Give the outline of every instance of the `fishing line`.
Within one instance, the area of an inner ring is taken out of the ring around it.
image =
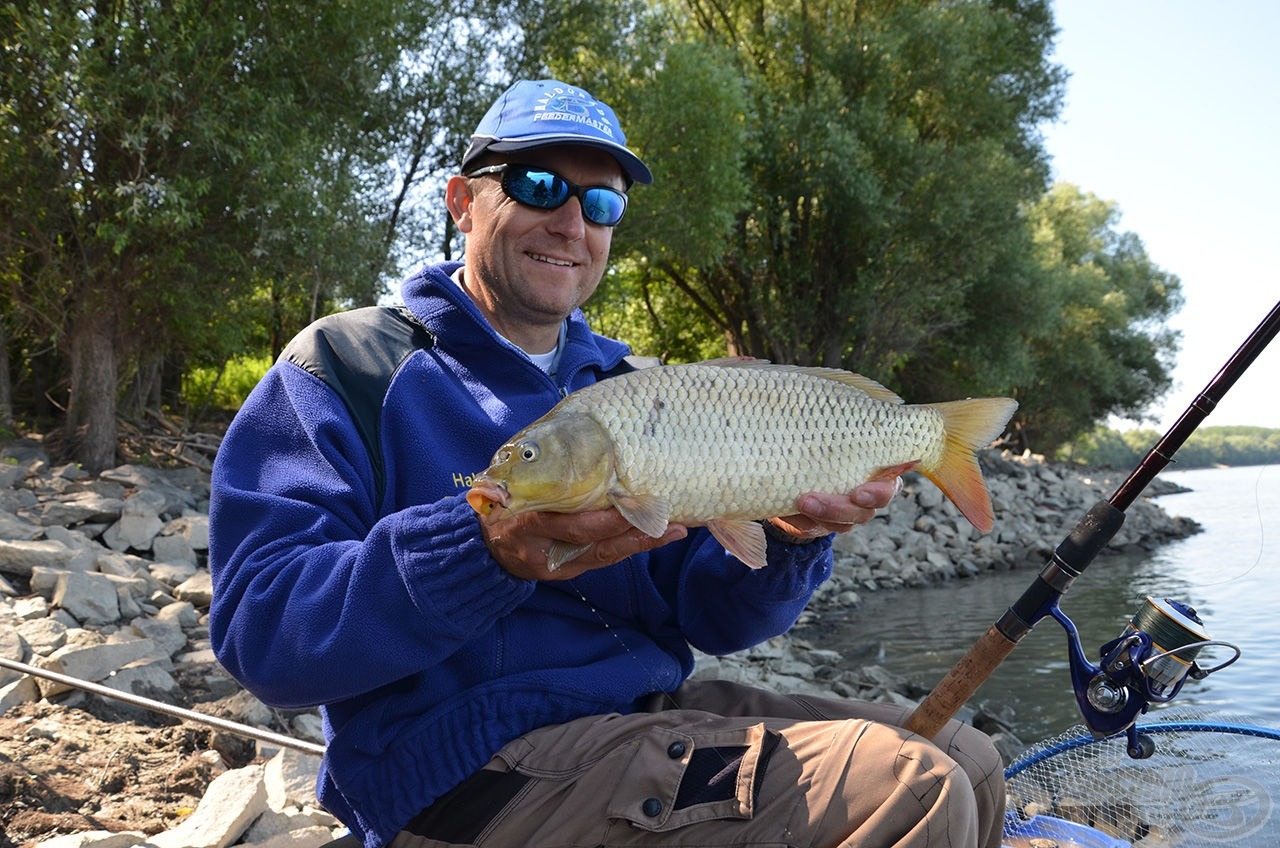
[[[1257,552],[1254,562],[1242,572],[1218,581],[1204,582],[1198,585],[1208,587],[1226,585],[1241,580],[1253,572],[1262,561],[1265,550],[1266,536],[1261,497],[1261,482],[1266,470],[1263,465],[1255,479],[1254,491],[1255,497],[1254,507],[1257,520],[1259,537]]]
[[[607,632],[609,632],[618,643],[647,676],[647,683],[655,693],[663,691],[661,684],[656,675],[640,658],[622,636],[618,629],[611,625],[600,610],[594,606],[581,589],[574,578],[567,581],[583,604],[592,612]],[[671,697],[673,704],[675,699],[669,693],[664,693]],[[613,567],[623,564],[617,563]]]
[[[603,626],[610,633],[631,659],[647,677],[647,683],[654,695],[660,695],[672,704],[674,709],[682,711],[683,707],[679,702],[674,691],[667,692],[653,671],[627,643],[617,628],[613,627],[604,616],[602,612],[591,603],[573,578],[567,581],[584,605],[593,613]],[[727,767],[731,765],[719,748],[714,747],[710,749],[716,752],[723,765]],[[630,556],[624,561],[631,568]],[[624,563],[620,562],[611,567],[618,567]]]

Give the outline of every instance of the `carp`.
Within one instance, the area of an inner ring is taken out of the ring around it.
[[[988,532],[995,522],[989,494],[975,452],[1000,436],[1018,404],[1014,399],[993,397],[911,405],[871,378],[838,369],[772,364],[763,360],[732,358],[642,369],[611,378],[572,393],[498,449],[489,467],[475,477],[466,499],[476,513],[487,514],[500,507],[516,514],[532,511],[576,512],[615,507],[630,523],[653,538],[661,536],[669,522],[705,527],[730,553],[752,568],[764,566],[766,539],[760,519],[795,513],[795,501],[804,492],[845,493],[872,479],[895,477],[913,468],[937,485],[975,527]],[[583,551],[567,543],[553,546],[547,560],[554,569]]]

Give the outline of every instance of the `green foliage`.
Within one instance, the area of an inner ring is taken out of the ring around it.
[[[1178,335],[1164,323],[1182,304],[1179,279],[1155,266],[1134,234],[1116,231],[1117,208],[1068,184],[1059,184],[1030,209],[1028,216],[1047,300],[1042,313],[1050,320],[1027,338],[1031,378],[1020,380],[1014,393],[1021,405],[1016,424],[1023,446],[1046,453],[1090,430],[1096,421],[1110,417],[1137,418],[1169,388]]]
[[[754,2],[718,5],[689,0],[700,38],[734,52],[750,103],[742,180],[749,194],[730,239],[710,265],[704,257],[684,257],[688,264],[707,269],[692,284],[704,303],[715,305],[714,323],[727,329],[735,350],[780,360],[858,368],[885,379],[904,369],[930,337],[970,325],[966,296],[975,285],[1001,268],[1021,204],[1040,193],[1046,169],[1033,129],[1038,120],[1056,113],[1060,73],[1044,60],[1052,20],[1040,3],[857,3],[840,0],[801,4]]]
[[[1244,426],[1199,427],[1175,454],[1173,468],[1196,468],[1220,466],[1242,466],[1280,463],[1280,429]],[[1057,458],[1086,465],[1119,468],[1133,468],[1159,441],[1163,434],[1151,429],[1117,430],[1103,426],[1099,426],[1060,449]]]
[[[599,30],[587,38],[568,38],[567,21],[582,29],[584,8],[598,24],[609,15],[600,3],[538,3],[542,16],[524,23],[539,32],[537,44],[562,46],[550,61],[553,69],[592,70],[619,105],[633,142],[652,165],[657,183],[641,191],[615,241],[615,256],[628,259],[628,270],[607,280],[606,300],[648,313],[663,340],[658,347],[674,353],[669,327],[682,326],[725,341],[729,350],[778,360],[852,367],[922,393],[971,392],[993,385],[1004,391],[1031,368],[1023,337],[1043,324],[1041,278],[1021,211],[1043,191],[1047,170],[1036,127],[1057,112],[1063,73],[1047,61],[1053,20],[1044,2],[872,3],[832,0],[800,4],[757,0],[720,4],[684,2],[615,5],[612,47],[601,45]],[[600,63],[581,64],[582,56],[614,58]],[[621,71],[619,56],[637,57]]]
[[[273,361],[269,356],[238,356],[227,361],[217,368],[205,366],[189,368],[184,375],[182,383],[182,394],[184,402],[189,408],[198,409],[209,407],[226,410],[236,410],[269,369]]]
[[[1152,264],[1135,235],[1117,232],[1115,207],[1066,185],[1045,194],[1048,170],[1038,126],[1058,113],[1065,76],[1050,60],[1054,27],[1049,0],[526,0],[482,0],[463,9],[435,0],[343,0],[322,4],[142,0],[132,4],[5,4],[0,13],[0,306],[26,420],[46,397],[60,407],[94,392],[84,382],[95,372],[108,396],[142,404],[164,400],[235,406],[252,381],[241,360],[265,363],[307,322],[333,309],[376,301],[410,257],[456,255],[458,239],[438,201],[441,179],[453,172],[470,130],[495,94],[517,76],[554,75],[583,85],[614,105],[657,182],[635,190],[629,216],[614,234],[613,266],[587,310],[597,328],[672,363],[738,353],[860,370],[921,401],[980,394],[1015,394],[1021,403],[1016,435],[1026,447],[1048,452],[1111,414],[1135,417],[1166,389],[1176,338],[1163,323],[1181,305],[1178,280]],[[105,405],[66,418],[88,428],[115,418]],[[112,368],[92,370],[104,339]]]
[[[385,273],[396,270],[398,228],[432,229],[403,208],[424,174],[456,160],[464,124],[469,128],[493,93],[476,84],[491,55],[474,44],[505,21],[487,1],[471,8],[493,22],[481,28],[447,4],[425,0],[338,0],[321,4],[144,0],[136,3],[8,3],[0,8],[0,261],[7,284],[3,306],[19,348],[47,346],[44,367],[29,372],[41,384],[16,387],[16,395],[49,396],[65,409],[69,446],[86,433],[93,466],[111,462],[117,396],[153,403],[188,363],[217,364],[251,344],[272,352],[308,321],[340,305],[374,302],[383,292]]]
[[[637,354],[657,357],[667,363],[691,362],[722,357],[728,353],[724,336],[708,331],[702,315],[687,308],[687,300],[682,293],[647,275],[633,263],[617,263],[583,310],[597,332],[627,341]]]

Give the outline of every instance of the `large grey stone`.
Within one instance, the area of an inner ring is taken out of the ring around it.
[[[108,576],[100,573],[64,572],[58,576],[51,603],[64,610],[85,625],[102,625],[117,622],[120,618],[120,604],[116,586]]]
[[[213,780],[195,811],[174,829],[151,837],[147,842],[156,848],[223,848],[234,843],[247,829],[252,822],[267,809],[267,797],[261,764],[225,772]]]
[[[74,551],[60,542],[45,540],[10,539],[0,541],[0,572],[20,576],[30,576],[35,568],[64,568],[75,555]]]

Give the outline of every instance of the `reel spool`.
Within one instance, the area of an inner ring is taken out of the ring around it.
[[[1194,661],[1203,646],[1209,643],[1209,636],[1194,609],[1171,599],[1156,600],[1149,595],[1122,635],[1121,639],[1144,632],[1150,635],[1151,646],[1142,665],[1148,688],[1153,693],[1170,692],[1170,697],[1191,673],[1199,670]]]

